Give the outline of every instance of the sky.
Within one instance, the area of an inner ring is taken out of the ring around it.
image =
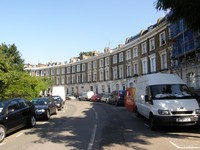
[[[115,48],[120,44],[125,44],[126,38],[136,35],[143,29],[147,29],[151,25],[156,23],[158,18],[163,17],[165,15],[164,11],[157,11],[155,8],[155,4],[156,0],[1,0],[0,9],[0,44],[3,43],[9,45],[15,44],[21,55],[21,58],[25,60],[25,63],[36,64],[41,63],[45,64],[49,62],[69,62],[71,57],[78,57],[80,52],[96,51],[103,52],[105,47]]]

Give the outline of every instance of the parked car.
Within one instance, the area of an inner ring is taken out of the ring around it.
[[[125,90],[116,90],[112,92],[111,95],[109,103],[112,104],[117,105],[115,106],[122,105],[123,107],[124,104]]]
[[[34,106],[31,102],[21,98],[15,98],[17,99],[1,100],[0,101],[0,142],[2,142],[8,133],[10,133],[19,129],[26,126],[32,127],[36,125],[36,120],[34,110]]]
[[[79,94],[79,98],[80,102],[82,100],[91,100],[91,98],[94,94],[94,92],[93,91],[89,91],[87,92],[83,92]]]
[[[96,93],[91,97],[91,101],[98,102],[100,102],[101,101],[102,93],[96,94]]]
[[[72,94],[67,94],[66,96],[66,100],[75,100],[77,98]]]
[[[101,102],[110,103],[109,100],[110,102],[111,93],[103,93],[101,98]]]
[[[58,110],[62,110],[63,106],[64,108],[64,103],[63,99],[59,96],[52,96],[53,100],[54,100],[55,104],[56,105]]]
[[[49,119],[51,115],[56,114],[57,114],[57,108],[55,103],[53,99],[54,98],[48,97],[42,97],[38,98],[34,98],[32,101],[32,102],[35,106],[35,110],[36,118],[44,118],[48,120]]]

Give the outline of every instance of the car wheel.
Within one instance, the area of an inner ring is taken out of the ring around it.
[[[0,143],[3,141],[6,135],[6,130],[4,126],[2,125],[0,125]]]
[[[157,129],[157,125],[154,118],[153,114],[151,114],[149,119],[150,123],[150,127],[152,131],[158,130]]]
[[[30,127],[34,127],[36,124],[36,120],[35,116],[31,116],[30,121],[29,119],[28,126]]]
[[[47,110],[46,115],[46,119],[49,120],[50,118],[50,114],[49,110]]]

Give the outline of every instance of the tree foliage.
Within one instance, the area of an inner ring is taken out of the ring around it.
[[[17,48],[14,44],[12,45],[7,46],[6,44],[2,44],[1,46],[0,44],[0,98],[8,98],[21,97],[29,99],[39,96],[40,91],[46,90],[49,86],[50,86],[51,82],[50,80],[46,78],[36,77],[31,77],[27,71],[26,73],[23,69],[24,64],[24,60],[22,59],[20,54]]]
[[[199,30],[200,28],[200,9],[200,4],[199,0],[157,0],[156,5],[156,9],[158,10],[162,10],[166,11],[169,10],[172,12],[169,16],[168,18],[171,23],[175,22],[181,19],[184,19],[186,24],[188,27],[189,28],[195,31]]]

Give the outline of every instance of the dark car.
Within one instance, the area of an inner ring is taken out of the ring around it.
[[[49,119],[51,115],[56,114],[57,114],[57,108],[55,103],[53,99],[54,98],[48,97],[42,97],[38,98],[34,98],[32,101],[32,102],[35,106],[35,110],[36,118],[44,118],[48,120]]]
[[[116,90],[111,93],[111,94],[109,103],[112,104],[116,105],[116,106],[120,105],[124,106],[125,91],[126,90]]]
[[[54,100],[55,104],[56,105],[58,110],[62,110],[63,106],[64,108],[64,103],[63,99],[59,96],[52,96],[53,100]]]
[[[32,127],[36,125],[36,120],[34,110],[34,105],[30,102],[24,99],[20,98],[15,98],[17,99],[1,100],[0,101],[0,142],[2,142],[7,134],[22,128],[26,126]]]

